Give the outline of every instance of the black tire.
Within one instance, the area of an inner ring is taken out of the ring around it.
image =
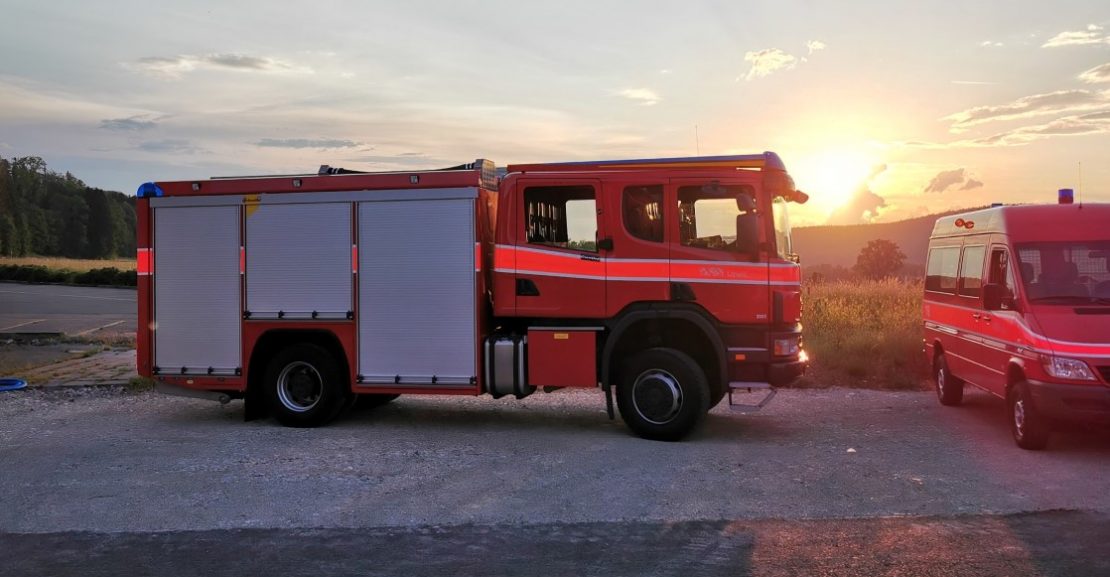
[[[398,394],[359,394],[354,396],[353,407],[355,411],[368,410],[373,409],[387,404],[401,396]]]
[[[1028,386],[1024,381],[1012,387],[1007,399],[1010,429],[1016,444],[1020,447],[1027,450],[1041,450],[1046,447],[1051,433],[1051,423],[1035,408]]]
[[[723,387],[715,391],[711,389],[711,396],[709,404],[709,409],[711,410],[717,406],[725,398],[726,394],[726,389]]]
[[[632,431],[643,438],[662,441],[678,441],[685,437],[702,422],[709,408],[710,392],[704,371],[691,357],[677,350],[665,348],[654,348],[637,353],[622,367],[616,393],[617,404],[623,420]]]
[[[264,383],[267,401],[271,414],[283,425],[293,427],[314,427],[323,425],[335,418],[348,403],[349,385],[338,363],[331,353],[318,345],[303,343],[290,346],[280,351],[267,366]]]
[[[940,403],[945,406],[957,406],[961,404],[963,399],[965,385],[964,381],[952,375],[948,368],[945,355],[939,353],[934,364],[934,372],[933,376],[934,380],[936,394]]]

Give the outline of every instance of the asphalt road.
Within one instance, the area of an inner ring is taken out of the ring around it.
[[[677,445],[644,441],[605,419],[599,394],[563,391],[518,401],[481,398],[405,398],[375,411],[353,414],[329,427],[311,430],[282,428],[271,421],[242,422],[241,406],[156,396],[43,393],[0,396],[0,575],[250,574],[265,566],[286,574],[689,575],[1110,575],[1110,436],[1079,431],[1056,435],[1048,452],[1025,452],[1011,445],[999,401],[971,392],[964,408],[941,408],[930,394],[832,390],[784,392],[760,415],[737,415],[718,407],[697,437]]]
[[[136,291],[132,289],[10,283],[0,283],[0,334],[63,334],[71,336],[86,336],[94,334],[134,334],[136,330],[137,309],[136,302]]]

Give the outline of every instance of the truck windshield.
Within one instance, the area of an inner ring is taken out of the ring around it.
[[[1017,245],[1020,277],[1028,298],[1032,303],[1065,305],[1079,303],[1110,304],[1110,271],[1107,266],[1110,255],[1110,240],[1038,243]]]
[[[796,260],[796,256],[793,252],[791,238],[791,231],[788,207],[788,202],[780,197],[776,197],[773,203],[773,207],[774,225],[777,253],[779,257],[785,260]]]

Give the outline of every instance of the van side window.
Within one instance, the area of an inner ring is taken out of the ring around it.
[[[664,238],[663,201],[663,185],[650,185],[648,186],[629,186],[624,189],[622,197],[622,209],[624,226],[630,235],[640,239],[655,242],[662,242]]]
[[[991,253],[991,257],[988,278],[988,283],[1002,286],[1006,297],[1014,297],[1014,280],[1013,273],[1010,267],[1009,257],[1005,248],[994,248]]]
[[[925,291],[955,293],[957,281],[957,271],[959,264],[959,247],[940,247],[929,250]]]
[[[970,297],[979,297],[981,293],[983,267],[985,252],[985,246],[981,245],[975,246],[965,246],[964,251],[963,260],[961,268],[959,290],[959,295]]]
[[[547,186],[526,188],[524,192],[524,220],[528,243],[585,251],[596,252],[597,213],[594,187],[587,185]]]

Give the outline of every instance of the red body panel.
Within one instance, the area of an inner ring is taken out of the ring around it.
[[[596,359],[596,333],[592,331],[556,330],[528,330],[528,382],[533,386],[581,387],[590,388],[597,386]]]
[[[152,237],[149,199],[139,198],[136,200],[137,266],[137,308],[136,361],[138,374],[145,377],[152,377],[152,340],[153,336],[151,328],[152,319],[152,268],[153,260],[150,249]]]

